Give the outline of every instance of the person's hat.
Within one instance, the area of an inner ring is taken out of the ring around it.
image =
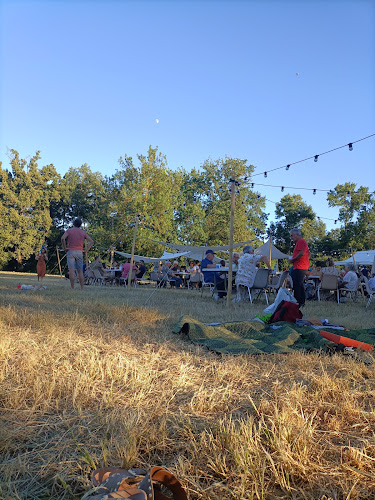
[[[178,261],[174,261],[173,264],[178,264]]]
[[[209,249],[205,252],[206,256],[208,254],[214,254],[215,256],[215,252],[211,249]]]

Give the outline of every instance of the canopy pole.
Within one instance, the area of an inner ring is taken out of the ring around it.
[[[60,279],[63,279],[61,265],[60,259],[58,246],[56,245],[57,258],[58,262],[59,269],[60,273]]]
[[[269,261],[271,267],[272,248],[272,237],[273,235],[271,231],[270,230],[269,237],[269,244],[270,242],[269,251]]]
[[[131,257],[130,268],[128,274],[128,288],[132,287],[131,286],[132,274],[134,258],[135,245],[137,230],[139,220],[137,215],[137,217],[135,219],[135,223],[133,237],[132,248]]]
[[[232,259],[233,249],[234,220],[235,206],[235,193],[236,195],[235,186],[235,179],[230,178],[231,194],[231,208],[230,223],[229,246],[229,269],[228,274],[227,297],[227,306],[231,306],[232,279],[233,271]]]

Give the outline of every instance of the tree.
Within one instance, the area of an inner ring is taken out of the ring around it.
[[[291,229],[296,228],[301,229],[304,238],[312,251],[319,240],[325,236],[325,225],[322,221],[317,219],[312,207],[306,204],[300,195],[296,195],[292,196],[288,194],[284,196],[276,206],[275,216],[277,220],[276,224],[271,225],[271,229],[275,237],[275,243],[284,253],[291,254],[292,246],[289,233]]]
[[[60,196],[58,186],[59,177],[53,165],[48,165],[38,169],[38,162],[40,158],[39,150],[30,160],[28,164],[25,159],[20,159],[18,151],[10,150],[10,157],[11,171],[2,168],[0,163],[0,215],[3,222],[0,237],[0,261],[3,265],[13,259],[20,265],[22,261],[29,258],[35,251],[39,249],[50,232],[52,222],[49,209],[52,200],[58,200]]]
[[[370,191],[367,187],[361,186],[357,187],[355,183],[348,182],[341,185],[339,184],[326,195],[330,206],[340,207],[339,214],[339,219],[344,225],[340,231],[340,244],[339,248],[352,248],[358,250],[375,248],[375,236],[373,230],[375,226],[375,193]]]
[[[227,157],[224,160],[220,159],[215,161],[209,160],[205,161],[202,167],[203,171],[203,184],[205,191],[199,198],[206,213],[204,223],[205,239],[204,243],[215,245],[228,244],[229,236],[229,224],[231,208],[230,195],[228,183],[231,178],[242,181],[236,189],[234,231],[234,241],[245,241],[262,235],[265,231],[267,216],[264,212],[266,200],[248,186],[254,166],[247,164],[247,160],[236,159]]]

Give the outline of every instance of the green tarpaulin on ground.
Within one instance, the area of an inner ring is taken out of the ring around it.
[[[231,322],[213,326],[204,324],[189,316],[182,316],[173,330],[174,333],[186,335],[193,343],[201,345],[216,352],[226,354],[255,354],[278,353],[290,353],[297,350],[323,349],[329,342],[320,335],[319,330],[306,326],[297,326],[293,323],[283,322],[275,323],[271,326],[281,326],[275,329],[258,321]],[[322,327],[323,330],[341,335],[367,343],[375,345],[375,329],[367,330],[338,330]]]

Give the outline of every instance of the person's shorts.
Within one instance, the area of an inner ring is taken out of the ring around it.
[[[68,268],[70,269],[74,269],[78,271],[83,270],[83,252],[78,250],[70,250],[67,252],[67,256]]]

